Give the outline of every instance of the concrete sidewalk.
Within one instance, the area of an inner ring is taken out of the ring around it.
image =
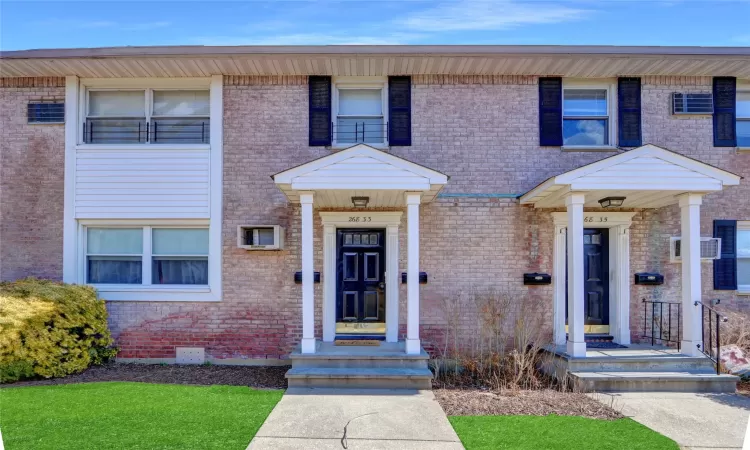
[[[750,399],[736,394],[710,394],[649,392],[647,393],[616,393],[610,394],[600,393],[590,394],[590,396],[610,406],[636,421],[674,440],[684,449],[742,449],[750,411]]]
[[[439,404],[431,391],[398,390],[315,389],[289,388],[247,448],[252,450],[273,449],[419,449],[456,450],[464,448]]]

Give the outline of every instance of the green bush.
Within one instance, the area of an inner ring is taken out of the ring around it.
[[[107,325],[107,314],[104,301],[97,298],[96,291],[88,286],[69,285],[52,281],[29,278],[12,282],[0,282],[0,384],[37,376],[48,378],[63,376],[83,371],[92,364],[100,364],[115,356],[117,349],[112,347],[113,341]]]

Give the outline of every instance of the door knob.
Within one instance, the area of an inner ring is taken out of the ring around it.
[[[385,282],[381,282],[378,284],[378,288],[380,289],[384,289],[385,287]]]

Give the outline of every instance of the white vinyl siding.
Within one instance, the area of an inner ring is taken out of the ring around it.
[[[103,149],[79,149],[76,153],[76,165],[75,218],[209,218],[209,213],[210,149],[168,149],[150,148],[113,150]]]

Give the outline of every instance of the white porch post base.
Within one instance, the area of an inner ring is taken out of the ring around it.
[[[406,193],[407,213],[408,246],[407,259],[407,329],[406,354],[419,354],[421,350],[419,335],[420,311],[420,304],[419,293],[420,289],[419,280],[419,210],[421,200],[421,194],[417,193]]]
[[[700,235],[700,206],[702,202],[702,195],[689,193],[678,196],[681,218],[682,283],[683,335],[681,345],[681,353],[691,356],[700,356],[700,351],[698,346],[701,342],[702,325],[701,321],[700,306],[696,306],[694,302],[700,302],[702,294],[701,289]]]
[[[567,353],[574,357],[586,357],[586,350],[584,327],[584,277],[583,236],[584,232],[583,217],[583,208],[585,201],[585,195],[577,192],[571,192],[566,198],[566,202],[568,222],[567,238],[568,254],[567,266],[568,274],[568,332]]]
[[[411,339],[407,338],[405,341],[406,347],[406,353],[409,354],[420,354],[421,352],[421,344],[420,339]]]
[[[303,338],[301,341],[301,353],[306,354],[312,354],[316,352],[316,342],[315,338]]]

